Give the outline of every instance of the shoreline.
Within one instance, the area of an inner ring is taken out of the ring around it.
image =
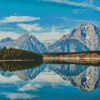
[[[17,59],[15,60],[0,60],[0,62],[7,61],[41,61],[39,59],[35,60],[37,59],[23,59],[25,60],[21,59]]]
[[[64,59],[66,58],[61,59],[63,58],[50,58],[50,56],[47,60],[47,57],[43,59],[44,62],[48,64],[76,64],[87,65],[96,66],[100,66],[100,58],[94,59],[96,58],[91,58],[93,59],[89,58],[79,59],[80,58],[74,59],[76,58],[69,58],[71,59],[68,58]]]
[[[54,57],[43,57],[43,60],[100,60],[100,56],[99,58],[97,57],[92,58],[90,57],[81,58],[79,57],[62,57],[58,58]]]
[[[81,58],[79,57],[57,57],[59,58],[55,57],[43,57],[42,61],[43,60],[95,60],[99,61],[100,59],[100,57],[92,57],[94,58],[88,57]],[[7,61],[40,61],[40,59],[16,59],[12,60],[0,60],[0,62]]]

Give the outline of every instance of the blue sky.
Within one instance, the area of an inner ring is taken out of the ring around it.
[[[21,35],[25,33],[31,34],[35,36],[36,36],[36,38],[42,42],[49,41],[50,41],[53,39],[58,39],[62,37],[64,35],[68,34],[73,28],[77,28],[81,23],[91,23],[97,26],[98,27],[100,27],[100,0],[0,0],[0,39],[7,37],[10,37],[14,39],[18,38]]]

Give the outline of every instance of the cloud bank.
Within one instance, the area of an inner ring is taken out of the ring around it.
[[[16,26],[18,26],[30,32],[34,30],[37,31],[39,31],[43,28],[39,27],[39,24],[19,24]]]
[[[39,24],[18,24],[16,25],[24,29],[25,30],[26,30],[32,35],[36,36],[36,37],[39,41],[44,42],[45,40],[49,40],[53,39],[51,40],[55,39],[58,40],[59,39],[64,35],[69,33],[70,31],[70,29],[60,29],[64,27],[60,26],[60,27],[53,26],[48,28],[44,27],[40,27]]]
[[[9,37],[13,39],[17,39],[20,35],[21,37],[21,34],[17,34],[16,32],[12,32],[8,31],[9,32],[4,31],[0,31],[0,40],[5,38]]]
[[[47,67],[47,69],[46,68],[44,72],[42,72],[34,79],[27,84],[17,90],[22,91],[38,91],[39,89],[45,87],[43,86],[48,86],[48,84],[53,88],[55,88],[60,85],[68,86],[72,86],[71,85],[68,81],[64,81],[60,76],[53,71],[48,69]],[[46,70],[50,70],[48,71],[50,72],[46,71]]]
[[[2,92],[4,93],[0,93],[0,95],[4,95],[8,98],[13,99],[30,99],[31,100],[32,98],[39,97],[37,96],[25,93],[16,93],[6,92]]]
[[[12,77],[7,77],[0,75],[0,83],[13,83],[15,81],[19,81],[22,80],[15,75],[10,76]]]
[[[25,16],[10,16],[8,17],[3,17],[2,21],[1,19],[0,22],[1,23],[6,23],[19,22],[28,22],[37,20],[41,20],[40,19],[39,17],[35,17]]]
[[[79,3],[75,2],[70,2],[69,0],[43,0],[41,1],[46,1],[50,2],[51,1],[51,2],[64,3],[70,5],[82,7],[84,7],[88,8],[86,7],[94,9],[98,11],[100,11],[100,7],[93,5],[92,6],[93,0],[91,0],[87,3],[86,1],[84,2]]]

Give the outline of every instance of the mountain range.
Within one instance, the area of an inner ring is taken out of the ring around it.
[[[1,40],[0,42],[0,46],[2,49],[5,45],[6,48],[11,48],[9,47],[16,48],[30,51],[39,52],[41,53],[46,51],[46,47],[40,42],[37,40],[35,36],[26,34],[24,34],[22,35],[18,38],[16,39],[18,40],[13,40],[10,38],[6,38]]]
[[[0,48],[3,48],[5,46],[6,48],[10,48],[9,47],[21,49],[31,51],[43,53],[44,52],[74,52],[85,51],[96,50],[100,50],[100,27],[96,27],[96,26],[92,24],[88,24],[82,23],[84,24],[79,25],[79,27],[75,29],[72,30],[69,34],[62,36],[59,40],[52,44],[48,43],[42,43],[38,40],[37,39],[35,36],[26,34],[21,35],[20,37],[15,40],[14,40],[10,38],[9,37],[1,40],[0,43]]]
[[[96,50],[100,50],[100,27],[96,27],[95,25],[91,24],[86,24],[85,23],[81,24],[78,28],[72,30],[69,34],[65,35],[64,36],[59,39],[61,40],[59,40],[52,45],[48,47],[48,51],[52,52],[56,51],[57,52],[70,52],[83,51]]]

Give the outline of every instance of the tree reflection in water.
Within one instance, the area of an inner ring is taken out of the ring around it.
[[[31,68],[38,67],[42,64],[42,61],[6,61],[4,62],[0,62],[0,70],[5,72],[8,71],[14,71],[27,69]]]

